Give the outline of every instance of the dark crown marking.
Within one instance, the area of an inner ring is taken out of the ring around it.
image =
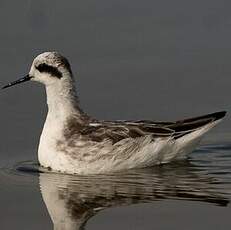
[[[34,67],[42,73],[43,72],[44,72],[48,73],[55,77],[60,78],[58,79],[62,78],[62,74],[58,69],[58,68],[48,65],[44,63],[41,63],[43,64],[39,64],[38,66]]]

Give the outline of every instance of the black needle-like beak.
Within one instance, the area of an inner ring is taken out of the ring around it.
[[[1,88],[4,89],[10,87],[14,85],[22,83],[30,80],[31,78],[31,76],[27,75],[24,77],[19,79],[8,84]]]

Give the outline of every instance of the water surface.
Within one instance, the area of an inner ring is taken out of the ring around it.
[[[7,221],[7,214],[14,200],[17,207],[13,210],[26,216],[20,215],[17,225],[23,222],[26,227],[35,222],[28,218],[33,214],[33,220],[39,218],[43,229],[52,229],[53,224],[55,229],[116,229],[120,228],[125,229],[178,229],[183,225],[189,225],[188,229],[201,229],[205,226],[214,230],[219,224],[224,229],[229,229],[230,223],[231,173],[230,167],[231,163],[231,144],[212,144],[203,146],[193,153],[187,160],[150,168],[132,170],[105,175],[79,176],[53,173],[38,166],[37,162],[27,161],[18,163],[11,168],[2,168],[0,176],[1,185],[4,189],[0,191],[2,208],[3,225],[6,229],[13,224]],[[10,206],[5,198],[10,196],[12,200]],[[18,197],[21,192],[23,197]],[[15,201],[15,195],[19,200]],[[213,214],[213,218],[207,217]],[[198,213],[204,216],[203,219]]]
[[[37,164],[37,147],[46,114],[46,104],[44,88],[37,84],[29,83],[0,92],[0,229],[38,229],[51,230],[55,224],[56,229],[127,229],[230,229],[231,135],[230,105],[231,67],[231,45],[230,14],[231,2],[227,0],[196,0],[192,1],[178,0],[142,0],[100,0],[70,1],[53,0],[27,1],[3,0],[0,3],[0,40],[1,62],[0,84],[3,85],[28,73],[33,58],[42,52],[56,50],[67,56],[71,63],[83,109],[96,118],[105,120],[122,119],[139,119],[172,120],[201,115],[221,110],[228,110],[228,117],[205,137],[201,146],[185,161],[162,166],[113,174],[87,177],[56,174],[40,169]]]

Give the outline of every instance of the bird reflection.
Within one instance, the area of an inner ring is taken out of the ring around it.
[[[202,173],[188,162],[178,164],[168,165],[159,167],[136,170],[129,171],[125,173],[119,173],[111,175],[79,176],[50,173],[40,173],[39,177],[42,196],[54,225],[54,230],[70,230],[83,229],[89,219],[101,210],[106,208],[132,204],[152,202],[165,199],[178,199],[193,200],[214,203],[215,205],[226,206],[229,201],[224,195],[214,189],[215,179],[208,176]]]

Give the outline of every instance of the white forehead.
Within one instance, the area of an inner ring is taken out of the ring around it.
[[[70,66],[67,60],[67,59],[57,52],[45,52],[41,54],[39,54],[35,59],[34,58],[33,65],[37,66],[42,63],[44,63],[55,67],[59,67],[61,66],[65,68],[70,68]]]

